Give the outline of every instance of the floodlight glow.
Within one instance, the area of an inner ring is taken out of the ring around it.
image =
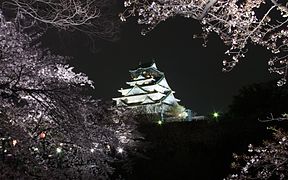
[[[13,140],[12,143],[14,147],[17,143],[17,140]]]
[[[214,112],[213,115],[214,118],[218,118],[219,117],[219,113],[218,112]]]
[[[118,153],[122,154],[124,150],[122,150],[124,149],[120,147],[117,149]]]
[[[160,120],[157,122],[159,125],[162,125],[163,122]]]
[[[57,149],[56,147],[56,152],[59,153],[61,153],[62,149],[58,147]]]

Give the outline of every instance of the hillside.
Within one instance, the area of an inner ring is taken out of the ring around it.
[[[149,159],[140,158],[136,158],[135,165],[133,173],[127,179],[188,179],[211,179],[216,180],[225,178],[230,171],[231,173],[230,167],[233,152],[240,153],[246,153],[248,144],[261,144],[263,140],[271,137],[271,132],[267,130],[267,126],[273,126],[273,124],[264,124],[259,122],[251,123],[244,123],[240,121],[235,122],[227,120],[223,120],[219,122],[200,121],[196,122],[181,122],[167,123],[162,125],[152,124],[142,124],[140,130],[145,136],[147,142],[150,142],[150,147],[145,154]]]

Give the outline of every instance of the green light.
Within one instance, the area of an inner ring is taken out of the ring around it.
[[[156,123],[158,123],[158,125],[162,125],[163,122],[160,120]]]
[[[219,117],[219,113],[218,112],[214,112],[213,115],[214,118],[218,118]]]

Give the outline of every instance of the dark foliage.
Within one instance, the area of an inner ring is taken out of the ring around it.
[[[226,121],[221,122],[221,119],[219,123],[206,121],[190,122],[181,122],[169,123],[161,125],[148,123],[144,124],[140,127],[140,131],[146,135],[146,141],[150,142],[150,147],[145,154],[146,154],[148,158],[137,158],[133,173],[126,178],[129,179],[185,179],[189,176],[189,179],[214,179],[212,180],[223,179],[230,171],[230,167],[233,152],[246,152],[249,143],[260,144],[264,138],[265,139],[271,136],[270,132],[265,129],[272,124],[264,124],[259,122],[253,123],[246,123]]]
[[[280,117],[282,113],[288,112],[288,88],[284,86],[285,87],[277,87],[273,81],[266,83],[260,83],[251,85],[244,87],[240,90],[239,94],[235,96],[227,114],[230,118],[235,119],[239,119],[244,120],[245,117],[248,120],[266,119],[272,113],[276,117]]]
[[[256,84],[242,88],[239,94],[235,98],[228,113],[219,118],[217,122],[213,121],[203,121],[185,122],[165,123],[161,125],[155,123],[151,123],[151,117],[147,116],[139,116],[141,124],[139,128],[146,138],[146,141],[150,143],[150,147],[146,153],[148,158],[136,159],[136,163],[134,167],[134,172],[126,179],[202,179],[213,180],[222,179],[228,175],[231,171],[232,153],[242,154],[247,151],[249,144],[257,145],[261,145],[264,140],[268,140],[272,138],[272,132],[266,129],[269,127],[273,127],[285,129],[287,127],[287,121],[278,122],[274,121],[264,122],[259,121],[258,118],[264,118],[272,112],[276,116],[288,112],[288,92],[286,87],[276,87],[274,82],[268,83]]]

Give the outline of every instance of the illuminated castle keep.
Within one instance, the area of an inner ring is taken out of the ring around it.
[[[179,100],[174,97],[174,91],[172,91],[167,82],[163,72],[159,71],[154,61],[153,63],[142,64],[135,70],[130,70],[131,80],[125,83],[131,87],[127,88],[118,90],[122,96],[113,99],[116,103],[117,107],[118,106],[133,108],[137,108],[141,110],[146,113],[160,113],[162,114],[174,105],[178,105]]]

